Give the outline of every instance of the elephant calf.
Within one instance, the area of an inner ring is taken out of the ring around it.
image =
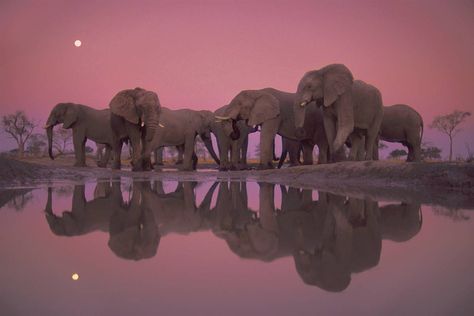
[[[51,111],[46,123],[45,129],[47,133],[50,159],[54,159],[52,151],[53,133],[53,129],[56,124],[62,123],[65,129],[72,128],[73,134],[73,142],[75,154],[75,162],[74,166],[82,167],[86,165],[85,160],[85,145],[87,138],[99,144],[104,144],[106,147],[106,153],[98,164],[99,167],[105,167],[110,156],[110,151],[115,141],[114,135],[110,126],[110,109],[97,110],[82,104],[66,103],[58,103]]]
[[[395,104],[395,105],[384,107],[384,111],[383,120],[381,125],[379,138],[384,141],[391,142],[397,142],[402,144],[408,148],[407,162],[417,162],[421,161],[421,145],[423,134],[423,120],[420,114],[415,110],[409,106],[404,104]],[[375,159],[378,159],[378,145],[374,152]]]
[[[184,146],[183,170],[190,170],[195,169],[195,164],[193,160],[195,145],[195,137],[199,134],[211,155],[219,165],[219,160],[213,149],[210,134],[211,124],[215,121],[214,113],[205,110],[201,111],[187,109],[171,110],[162,106],[160,116],[161,127],[156,130],[152,140],[146,143],[145,150],[143,155],[144,159],[148,159],[153,151],[161,147],[168,146]]]

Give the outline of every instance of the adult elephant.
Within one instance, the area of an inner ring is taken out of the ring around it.
[[[116,140],[113,146],[114,156],[113,169],[120,169],[121,165],[121,154],[123,142],[129,140],[132,147],[132,170],[137,171],[151,169],[150,154],[146,158],[144,155],[146,148],[146,144],[150,142],[156,133],[159,125],[159,113],[161,107],[157,93],[136,87],[138,88],[132,89],[122,90],[114,96],[109,105],[111,112],[111,126]]]
[[[382,97],[378,89],[360,80],[354,80],[351,72],[344,64],[331,64],[320,69],[307,72],[299,82],[297,90],[298,99],[294,106],[296,128],[303,129],[306,106],[314,100],[319,106],[323,106],[323,117],[324,127],[329,145],[330,153],[334,153],[339,150],[353,131],[359,132],[366,137],[366,152],[365,159],[371,160],[373,150],[383,117]],[[356,160],[356,153],[351,149],[350,158]]]
[[[149,159],[151,152],[158,148],[166,146],[184,146],[183,170],[195,170],[195,164],[193,162],[195,155],[195,141],[196,135],[200,135],[207,149],[218,165],[219,159],[213,149],[210,133],[211,125],[215,120],[214,113],[210,111],[202,110],[201,111],[186,109],[173,110],[163,107],[161,110],[160,120],[163,124],[159,130],[155,130],[155,134],[147,144],[143,156],[145,159]]]
[[[55,159],[52,151],[53,137],[53,128],[58,124],[62,123],[64,129],[72,129],[73,133],[73,143],[75,155],[75,161],[74,166],[81,167],[86,166],[85,157],[85,145],[87,138],[99,144],[104,144],[109,152],[116,140],[111,128],[110,127],[111,114],[109,109],[97,110],[85,105],[72,103],[58,103],[51,111],[45,125],[48,141],[48,152],[51,159]],[[110,154],[105,154],[98,163],[98,167],[106,167]]]
[[[233,133],[230,135],[226,134],[223,126],[219,119],[212,124],[211,129],[212,132],[216,137],[218,143],[220,163],[219,170],[223,171],[230,170],[238,170],[247,169],[248,134],[258,131],[257,128],[253,128],[249,126],[243,121],[239,121],[233,122]],[[213,112],[218,117],[224,116],[230,105],[226,105]]]
[[[236,121],[244,120],[248,126],[261,126],[260,141],[260,160],[259,169],[266,169],[273,168],[272,160],[273,156],[273,144],[276,133],[284,137],[291,139],[297,139],[294,117],[293,108],[297,95],[293,93],[284,92],[271,88],[267,88],[259,90],[246,90],[242,91],[236,96],[231,101],[223,116],[216,116],[216,118],[224,120],[223,124],[225,133],[235,140],[237,135],[236,127]]]
[[[395,104],[395,105],[384,107],[384,111],[379,138],[384,141],[391,142],[397,142],[402,144],[408,148],[407,162],[417,162],[421,161],[421,145],[423,134],[423,120],[420,114],[410,106],[403,104]],[[376,146],[374,152],[375,158],[378,158],[378,146]]]

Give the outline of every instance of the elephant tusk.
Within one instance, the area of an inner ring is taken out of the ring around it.
[[[232,119],[228,116],[215,116],[216,119],[224,121]]]
[[[220,123],[224,121],[216,119],[215,121],[216,123]]]
[[[141,125],[142,128],[143,126],[144,128],[145,124],[142,120]]]
[[[53,125],[50,124],[48,124],[44,126],[43,129],[47,129]]]
[[[159,123],[159,125],[158,123],[159,127],[164,128],[165,126],[163,124]]]
[[[303,107],[308,103],[305,101],[304,101],[300,103],[300,106]]]

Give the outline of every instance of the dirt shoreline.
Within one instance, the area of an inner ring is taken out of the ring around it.
[[[216,170],[202,169],[197,172],[189,172],[170,170],[143,172],[133,172],[125,170],[114,170],[95,167],[80,168],[76,167],[70,167],[59,162],[29,162],[0,158],[0,189],[41,186],[57,182],[78,183],[118,177],[130,178],[136,180],[211,181],[240,181],[244,180],[274,183],[321,190],[346,195],[370,197],[377,199],[405,201],[416,201],[429,204],[433,203],[461,208],[474,208],[474,164],[438,162],[428,163],[407,163],[388,161],[344,162],[333,164],[305,166],[261,171],[253,170],[220,172]]]

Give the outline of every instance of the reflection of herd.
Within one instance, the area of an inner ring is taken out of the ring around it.
[[[344,144],[350,148],[349,160],[365,160],[378,159],[378,139],[401,143],[408,148],[408,161],[420,161],[421,155],[420,147],[423,131],[423,119],[412,107],[400,104],[384,108],[381,94],[377,88],[360,80],[355,80],[350,70],[342,64],[333,64],[305,74],[299,82],[296,93],[289,93],[270,88],[240,91],[228,104],[215,111],[183,109],[173,110],[161,107],[157,93],[140,88],[122,90],[113,97],[109,105],[110,109],[98,110],[82,105],[62,102],[52,109],[46,124],[49,146],[49,153],[52,159],[52,131],[55,124],[63,123],[63,128],[73,128],[73,140],[77,166],[85,166],[85,143],[88,138],[105,146],[107,151],[99,166],[106,166],[111,152],[113,156],[112,168],[117,169],[121,167],[121,152],[124,142],[131,142],[133,170],[150,170],[152,153],[166,146],[175,146],[183,157],[183,170],[196,169],[195,138],[199,134],[221,170],[246,168],[247,137],[250,132],[260,131],[260,169],[272,168],[274,140],[278,133],[283,139],[283,152],[289,152],[292,164],[298,164],[301,151],[304,164],[313,164],[312,152],[316,144],[319,150],[319,163],[339,161]],[[220,157],[214,152],[211,141],[211,133],[216,136]]]
[[[403,203],[379,206],[377,201],[342,196],[317,191],[317,200],[312,199],[315,194],[312,190],[281,186],[281,209],[275,208],[275,184],[259,183],[259,209],[254,211],[248,207],[247,182],[217,182],[212,185],[200,204],[196,205],[195,182],[180,182],[173,192],[165,193],[162,182],[134,182],[128,198],[124,199],[119,181],[97,183],[93,200],[86,201],[84,185],[75,185],[72,201],[72,209],[59,216],[53,212],[52,188],[48,190],[48,199],[46,207],[46,218],[50,228],[56,235],[67,236],[83,235],[95,231],[109,232],[109,247],[118,257],[136,260],[153,257],[156,253],[161,239],[170,233],[187,234],[199,231],[210,231],[219,238],[224,239],[230,249],[240,257],[265,261],[291,256],[294,260],[296,270],[305,283],[317,286],[328,291],[341,291],[349,285],[352,273],[357,273],[374,267],[379,263],[383,238],[399,242],[408,241],[421,230],[422,220],[420,205]],[[214,203],[212,198],[217,188],[218,193]]]

